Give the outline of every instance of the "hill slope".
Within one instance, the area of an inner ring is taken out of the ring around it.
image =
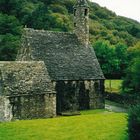
[[[39,0],[2,0],[0,3],[0,56],[0,60],[11,60],[15,58],[16,49],[19,43],[19,38],[21,35],[21,29],[25,26],[37,29],[53,30],[58,31],[73,31],[73,6],[76,0]],[[140,23],[130,19],[123,17],[118,16],[114,13],[105,8],[101,7],[95,3],[89,2],[90,8],[90,39],[92,43],[98,40],[107,40],[113,45],[120,43],[126,44],[128,47],[133,46],[136,42],[140,40]]]
[[[137,22],[133,20],[123,17],[118,16],[114,13],[103,7],[101,7],[97,4],[95,3],[89,2],[90,8],[90,28],[91,40],[92,42],[98,40],[96,39],[100,39],[109,40],[111,44],[116,44],[119,42],[124,43],[129,46],[131,46],[140,39],[140,23]],[[46,1],[44,2],[40,0],[36,0],[36,2],[33,1],[35,0],[30,0],[30,2],[28,1],[27,0],[25,8],[29,8],[29,4],[32,8],[33,6],[32,10],[23,16],[22,20],[21,18],[22,23],[30,27],[42,29],[52,30],[71,31],[73,30],[73,6],[75,2],[74,0],[63,0],[63,2],[59,0],[54,0]],[[26,20],[25,16],[27,16]]]

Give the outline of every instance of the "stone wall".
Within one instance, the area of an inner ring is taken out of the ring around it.
[[[87,86],[86,89],[89,89],[89,93],[90,101],[89,103],[90,109],[101,109],[105,107],[105,103],[104,90],[104,80],[97,80],[95,81],[85,81],[85,85]]]
[[[6,97],[0,96],[0,122],[7,121],[11,121],[13,117],[12,112],[12,107],[11,107],[9,99]]]
[[[56,114],[56,96],[53,85],[52,84],[49,76],[47,70],[43,61],[25,61],[19,62],[21,61],[16,61],[14,62],[0,62],[0,115],[0,121],[7,121],[13,119],[24,119],[41,118],[54,117]]]
[[[12,97],[10,97],[10,103],[12,108],[13,118],[14,119],[30,119],[43,118],[54,117],[56,115],[56,111],[54,107],[56,102],[55,94],[49,94],[43,95],[45,94],[40,94],[38,95],[27,95]]]
[[[104,93],[103,88],[104,90],[103,81],[99,80],[94,80],[96,81],[90,80],[86,80],[88,81],[60,81],[54,82],[55,90],[56,88],[57,102],[57,113],[64,112],[70,110],[68,111],[82,110],[91,109],[104,108]]]

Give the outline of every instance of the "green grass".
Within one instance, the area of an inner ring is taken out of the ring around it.
[[[82,114],[80,115],[88,115],[93,114],[106,113],[106,112],[109,113],[109,111],[105,109],[98,109],[94,110],[87,110],[79,112]]]
[[[103,110],[97,110],[93,111],[91,110],[89,111],[82,111],[81,114],[83,115],[68,117],[63,117],[48,119],[33,120],[23,121],[19,121],[7,123],[0,123],[0,140],[127,140],[127,114],[123,113],[108,113],[107,111]]]
[[[105,91],[108,92],[112,93],[110,92],[115,93],[120,93],[121,86],[122,82],[122,80],[111,80],[111,89],[110,86],[110,80],[105,80]]]

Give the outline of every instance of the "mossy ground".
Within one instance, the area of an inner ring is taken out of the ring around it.
[[[108,112],[105,110],[92,110],[88,111],[84,111],[80,113],[82,114],[78,116],[65,117],[61,117],[49,119],[30,120],[24,121],[18,121],[7,123],[0,123],[0,140],[126,140],[128,139],[127,132],[127,114],[123,113],[116,113]]]

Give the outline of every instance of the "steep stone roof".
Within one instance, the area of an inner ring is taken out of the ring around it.
[[[25,95],[31,94],[29,95],[36,94],[41,94],[54,93],[53,85],[52,84],[49,76],[45,65],[43,61],[39,61],[35,62],[31,61],[30,62],[22,61],[24,62],[12,61],[14,62],[10,61],[4,62],[6,61],[1,61],[0,64],[0,96],[4,95],[9,96],[17,96],[27,94]]]
[[[52,80],[81,80],[100,79],[104,79],[104,77],[93,49],[92,47],[86,47],[81,44],[78,40],[76,35],[72,33],[56,32],[52,32],[41,30],[36,30],[27,28],[26,27],[24,37],[23,35],[22,45],[17,57],[17,60],[24,61],[32,60],[39,61],[44,61],[47,67],[48,71],[49,74]]]

